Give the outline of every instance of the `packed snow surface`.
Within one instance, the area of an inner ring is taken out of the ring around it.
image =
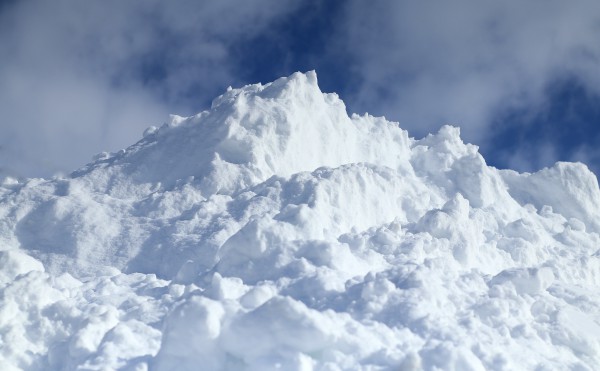
[[[529,175],[487,166],[476,146],[463,143],[457,128],[447,126],[417,141],[395,123],[367,115],[349,117],[339,96],[320,92],[314,71],[228,91],[213,102],[211,109],[189,118],[174,116],[169,124],[149,128],[139,142],[117,153],[104,153],[66,178],[17,180],[6,177],[0,188],[0,370],[14,370],[512,370],[600,370],[600,193],[596,177],[582,164],[562,163]]]

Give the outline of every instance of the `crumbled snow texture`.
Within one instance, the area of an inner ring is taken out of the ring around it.
[[[63,178],[18,180],[6,178],[0,186],[0,367],[4,370],[480,370],[596,370],[600,368],[600,195],[596,177],[582,164],[560,163],[531,175],[488,167],[475,145],[463,144],[457,128],[446,126],[419,141],[411,138],[398,124],[367,115],[349,117],[338,95],[321,93],[315,72],[282,78],[270,84],[231,89],[214,101],[211,109],[189,118],[174,116],[170,124],[149,128],[138,143],[117,153],[102,153],[90,164]]]

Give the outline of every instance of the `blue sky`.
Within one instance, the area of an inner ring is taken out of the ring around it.
[[[65,0],[19,0],[0,3],[0,173],[22,176],[50,176],[57,172],[68,172],[89,161],[94,154],[104,150],[115,151],[138,140],[146,127],[166,122],[169,112],[188,116],[207,108],[213,98],[230,86],[269,81],[296,71],[317,70],[322,91],[336,91],[346,103],[349,112],[367,112],[399,122],[412,136],[421,137],[447,123],[461,126],[464,140],[477,144],[490,165],[530,172],[558,161],[583,161],[598,174],[600,167],[600,5],[597,1],[571,1],[545,0],[491,2],[470,0],[414,2],[406,1],[282,1],[268,0],[204,2],[193,1]]]

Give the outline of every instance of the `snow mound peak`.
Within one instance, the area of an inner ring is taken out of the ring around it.
[[[347,116],[345,106],[336,94],[324,94],[319,90],[315,71],[304,74],[298,73],[265,85],[258,84],[230,90],[213,101],[211,109],[189,118],[174,116],[170,123],[156,130],[150,130],[138,144],[114,156],[102,159],[77,172],[76,176],[87,175],[108,163],[119,168],[119,172],[94,183],[105,186],[105,191],[119,197],[127,197],[132,190],[121,190],[113,185],[134,180],[139,184],[160,183],[163,187],[172,188],[176,182],[192,178],[197,179],[205,197],[218,193],[229,194],[263,182],[273,175],[286,176],[303,171],[311,171],[321,166],[334,167],[349,163],[367,162],[395,168],[409,168],[407,161],[410,143],[407,133],[391,123],[369,124],[357,125]],[[392,135],[380,136],[381,141],[369,139],[369,135],[377,135],[388,130]]]
[[[214,100],[210,109],[191,117],[173,116],[169,124],[148,128],[139,142],[117,153],[104,153],[66,178],[5,181],[0,186],[0,359],[1,369],[53,370],[72,369],[117,369],[194,370],[200,365],[213,370],[508,369],[594,369],[600,362],[600,234],[600,192],[596,177],[582,164],[560,163],[531,175],[488,167],[476,146],[462,142],[459,129],[448,125],[418,141],[384,118],[348,114],[338,95],[321,92],[314,71],[228,91]]]

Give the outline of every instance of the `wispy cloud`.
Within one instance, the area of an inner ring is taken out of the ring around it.
[[[352,105],[396,118],[415,135],[422,135],[446,123],[460,124],[467,140],[481,143],[487,140],[492,125],[497,124],[496,115],[510,109],[542,110],[547,97],[545,91],[552,82],[567,75],[580,80],[589,91],[600,92],[600,3],[586,0],[569,2],[555,0],[522,2],[513,0],[497,2],[462,0],[449,2],[440,0],[423,2],[395,1],[380,1],[367,5],[360,1],[350,1],[346,9],[345,23],[334,37],[338,48],[348,50],[353,61],[354,73],[363,78]]]
[[[180,1],[89,1],[59,0],[51,2],[39,0],[26,0],[6,4],[0,11],[0,110],[2,114],[0,128],[0,169],[20,175],[48,176],[59,170],[71,169],[79,165],[95,151],[120,149],[136,140],[144,128],[166,118],[169,112],[189,114],[204,108],[205,102],[236,79],[229,73],[232,62],[228,57],[228,44],[267,30],[271,21],[292,10],[293,4],[261,0],[242,2],[231,0],[214,2]]]

